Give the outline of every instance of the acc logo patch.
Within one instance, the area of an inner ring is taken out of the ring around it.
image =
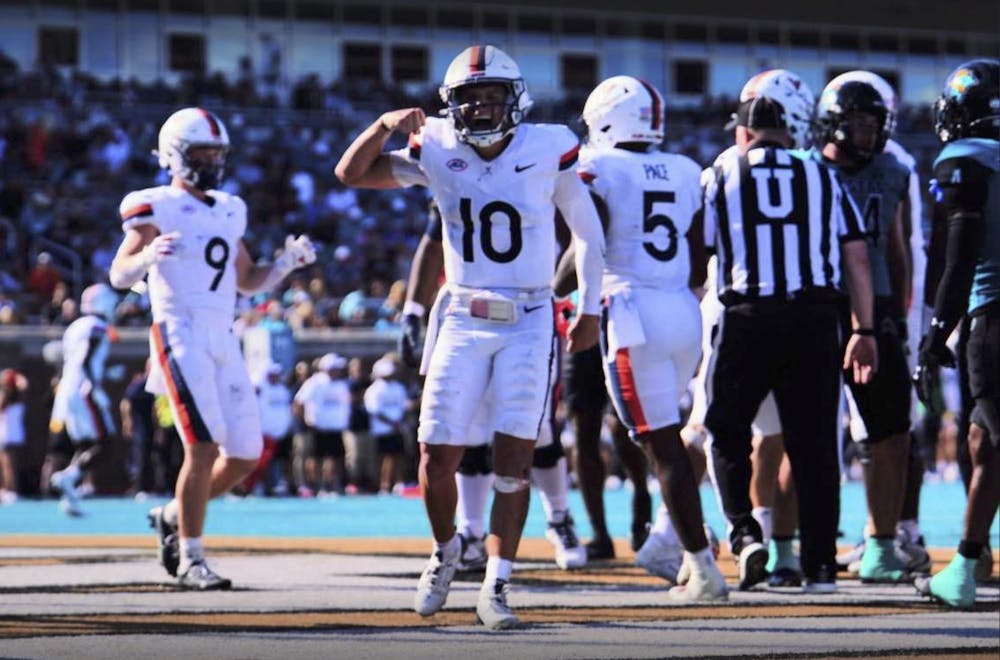
[[[453,158],[446,163],[446,166],[451,170],[457,172],[464,171],[468,166],[467,162],[462,159],[458,158]]]

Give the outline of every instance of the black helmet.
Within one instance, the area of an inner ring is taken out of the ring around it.
[[[934,106],[935,130],[940,140],[945,143],[961,138],[978,137],[1000,140],[1000,59],[976,59],[960,65],[947,77],[942,94]]]
[[[875,88],[868,83],[856,80],[840,83],[835,79],[824,88],[817,106],[817,118],[822,144],[832,143],[853,156],[866,160],[883,151],[890,132],[889,119],[889,111],[883,98]],[[876,143],[870,152],[859,150],[853,143],[850,132],[850,117],[851,113],[863,113],[875,117],[879,126]]]

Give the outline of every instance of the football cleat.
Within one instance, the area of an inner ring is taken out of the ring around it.
[[[546,531],[546,537],[555,549],[555,563],[561,569],[565,570],[584,566],[587,562],[587,550],[580,542],[575,532],[573,520],[568,512],[563,512],[564,514],[561,522],[556,523],[550,522]]]
[[[151,509],[147,516],[151,528],[155,531],[158,541],[158,560],[170,576],[176,577],[180,560],[179,541],[176,526],[169,524],[163,517],[163,506]]]
[[[513,628],[520,625],[520,620],[513,612],[507,602],[509,587],[507,581],[498,579],[492,586],[484,584],[480,592],[476,610],[477,618],[477,623],[481,624],[492,630],[500,630]]]
[[[204,560],[200,560],[191,564],[185,572],[178,577],[178,582],[182,589],[203,591],[212,590],[228,590],[231,586],[231,581],[221,577],[209,568],[207,564]]]
[[[415,600],[414,608],[417,613],[426,617],[434,614],[444,606],[450,589],[450,585],[457,569],[458,562],[457,558],[445,560],[442,553],[439,549],[433,553],[419,580]]]

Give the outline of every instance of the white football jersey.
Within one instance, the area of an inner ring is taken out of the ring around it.
[[[55,398],[52,414],[52,419],[65,420],[68,413],[68,403],[70,398],[82,394],[85,386],[94,389],[101,389],[103,380],[105,365],[110,349],[110,342],[107,323],[98,316],[86,315],[76,320],[67,327],[62,338],[63,366]]]
[[[162,234],[178,231],[180,248],[175,258],[163,260],[150,268],[148,282],[153,319],[156,323],[178,311],[203,309],[234,314],[236,298],[236,271],[235,267],[238,245],[247,228],[247,210],[243,199],[224,192],[210,191],[210,197],[215,202],[210,206],[179,187],[160,186],[129,193],[121,203],[120,210],[124,230],[143,225],[153,225]]]
[[[451,120],[428,118],[421,131],[412,135],[407,148],[392,152],[394,175],[401,185],[426,185],[439,204],[442,218],[446,278],[448,282],[475,288],[513,287],[518,288],[548,288],[555,269],[556,248],[554,222],[556,207],[553,198],[559,175],[572,176],[579,149],[578,138],[564,125],[520,124],[507,148],[492,161],[484,161],[473,148],[458,140]]]
[[[691,266],[686,237],[695,215],[701,208],[700,167],[686,156],[661,152],[638,153],[620,149],[597,149],[586,147],[582,150],[578,174],[606,204],[609,216],[609,225],[606,236],[606,255],[602,289],[605,293],[623,283],[672,291],[687,289]]]

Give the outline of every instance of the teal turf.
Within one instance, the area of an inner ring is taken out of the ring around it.
[[[210,504],[206,533],[212,535],[272,537],[358,537],[363,538],[428,537],[430,533],[422,501],[417,497],[373,496],[347,496],[330,499],[266,498],[220,498]],[[139,502],[123,497],[97,497],[84,499],[82,505],[87,515],[81,518],[70,518],[58,512],[57,501],[23,499],[11,506],[0,507],[0,534],[87,534],[102,535],[151,533],[146,522],[146,511],[165,500],[154,498]],[[958,543],[965,504],[965,496],[961,483],[927,483],[922,498],[921,527],[928,546],[953,548]],[[850,482],[843,487],[840,526],[845,534],[842,544],[852,544],[861,533],[866,517],[863,488],[859,483]],[[631,522],[630,490],[622,489],[604,493],[609,529],[615,538],[628,538]],[[714,494],[707,485],[701,488],[702,505],[708,522],[723,539],[725,527]],[[533,492],[525,534],[529,538],[544,538],[545,522],[539,497]],[[570,504],[580,538],[588,539],[591,532],[579,492],[570,491]],[[997,522],[995,518],[991,538],[997,538]],[[659,495],[654,493],[654,504],[659,505]]]

